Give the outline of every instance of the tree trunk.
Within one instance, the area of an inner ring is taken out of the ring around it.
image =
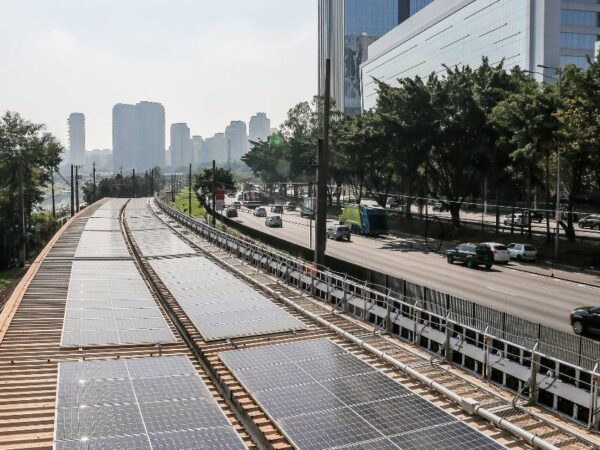
[[[449,201],[449,209],[451,214],[452,222],[452,223],[455,228],[459,228],[461,226],[460,219],[460,209],[461,205],[460,202],[453,201]]]

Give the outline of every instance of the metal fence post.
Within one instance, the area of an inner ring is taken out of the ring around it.
[[[530,404],[536,404],[538,400],[537,379],[537,368],[539,364],[540,358],[536,351],[540,343],[536,342],[532,350],[531,357],[530,375],[529,386],[529,398],[528,400]]]
[[[451,347],[450,343],[451,339],[451,332],[449,324],[449,319],[450,313],[447,313],[446,317],[445,318],[446,323],[445,330],[444,353],[445,358],[449,363],[450,361],[450,357]]]

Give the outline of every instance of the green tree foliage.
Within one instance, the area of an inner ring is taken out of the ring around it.
[[[0,119],[0,233],[2,237],[0,244],[0,269],[4,269],[15,261],[24,238],[27,240],[27,249],[36,248],[33,244],[37,236],[32,217],[34,206],[42,200],[43,188],[50,182],[50,175],[58,166],[61,160],[60,156],[63,148],[55,137],[44,131],[44,125],[33,123],[23,118],[17,112],[7,112]],[[25,238],[22,227],[22,203],[24,207],[25,219]]]
[[[89,182],[83,185],[84,200],[88,203],[107,197],[120,198],[147,197],[161,191],[165,185],[165,178],[162,173],[160,167],[156,167],[150,172],[145,172],[141,174],[136,174],[133,178],[133,173],[129,175],[122,175],[118,173],[112,177],[100,179],[97,185],[94,199],[94,190],[93,183]]]
[[[556,148],[562,148],[562,192],[568,199],[567,211],[572,211],[578,201],[592,206],[600,204],[600,161],[598,149],[600,130],[600,62],[594,62],[584,71],[569,65],[562,73],[562,93],[558,92],[557,83],[539,83],[528,73],[517,68],[508,71],[500,64],[493,66],[484,58],[479,68],[461,67],[447,68],[443,74],[431,74],[428,78],[399,79],[393,85],[377,80],[378,98],[374,109],[352,117],[336,113],[332,118],[330,138],[330,182],[334,187],[348,186],[358,201],[366,192],[383,207],[391,193],[405,195],[409,214],[413,198],[431,196],[443,199],[449,208],[455,225],[460,226],[460,210],[465,201],[479,201],[484,191],[495,194],[495,204],[519,202],[531,208],[535,192],[544,191],[547,208],[552,209],[557,164]],[[253,143],[252,150],[242,159],[265,183],[305,182],[313,180],[317,141],[321,136],[322,99],[316,97],[311,103],[303,102],[290,109],[280,133],[265,142]],[[573,214],[568,214],[566,229],[569,237],[574,238]]]
[[[217,166],[215,176],[215,186],[218,188],[223,188],[226,192],[231,194],[236,192],[236,188],[235,179],[231,171]],[[212,188],[213,174],[212,169],[205,169],[200,172],[195,174],[194,189],[196,192],[200,190],[204,193],[210,192]]]

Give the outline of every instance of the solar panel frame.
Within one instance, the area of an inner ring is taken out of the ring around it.
[[[193,448],[221,448],[219,442],[227,444],[222,448],[245,449],[245,445],[186,356],[180,355],[159,357],[107,360],[69,361],[59,363],[57,385],[57,395],[54,443],[56,449],[67,450],[77,449],[98,450],[119,448],[137,450],[165,448],[183,448],[176,443],[201,439]]]
[[[465,439],[459,450],[478,449],[482,443],[491,450],[497,450],[505,448],[438,407],[405,388],[379,370],[327,339],[308,340],[219,353],[221,360],[271,420],[281,429],[293,446],[301,450],[323,448],[376,449],[407,449],[444,448],[443,432],[437,437],[436,446],[414,447],[419,435],[411,435],[422,430],[424,438],[437,429],[441,432],[452,423],[454,427],[463,427],[465,435],[469,435],[475,446],[465,446],[470,442]],[[289,362],[281,362],[284,356]]]

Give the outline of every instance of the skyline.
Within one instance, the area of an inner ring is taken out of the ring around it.
[[[142,100],[163,103],[166,113],[166,125],[186,121],[193,135],[211,136],[223,131],[232,120],[248,121],[258,111],[265,111],[275,126],[279,126],[292,106],[317,94],[317,0],[256,0],[250,3],[242,0],[230,0],[225,4],[203,1],[182,0],[165,4],[157,0],[145,1],[135,0],[122,4],[114,0],[102,2],[78,2],[74,0],[58,0],[50,4],[37,0],[25,0],[4,5],[0,36],[13,45],[0,48],[0,57],[12,62],[0,69],[0,111],[16,111],[29,120],[43,123],[68,148],[68,116],[75,111],[86,115],[86,149],[112,148],[112,107],[118,103],[135,103]]]

